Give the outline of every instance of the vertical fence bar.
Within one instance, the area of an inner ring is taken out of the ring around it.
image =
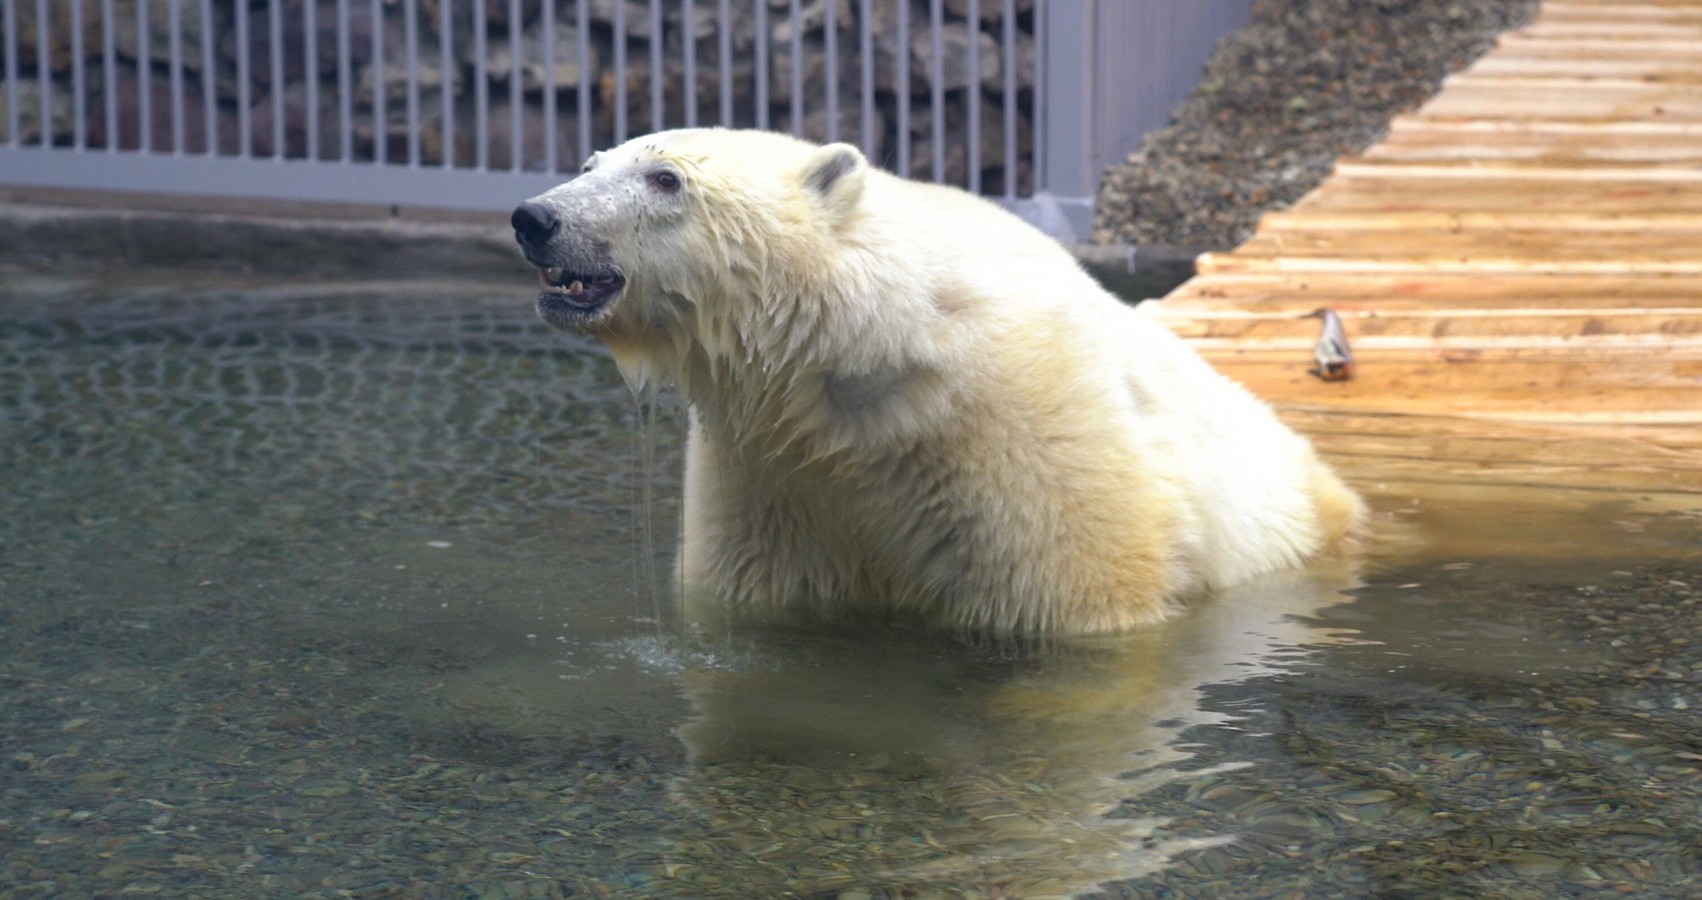
[[[280,0],[270,0],[268,9],[273,139],[273,159],[282,159],[286,154],[287,137],[284,112],[284,84],[282,8]]]
[[[451,7],[453,0],[439,0],[440,100],[442,145],[441,164],[446,170],[454,166],[455,131],[454,126],[454,84],[453,73],[457,70],[453,54]],[[551,4],[547,2],[543,5],[548,9]]]
[[[245,2],[234,3],[237,57],[238,155],[246,159],[252,156],[252,119],[250,81],[251,75],[249,10]],[[373,0],[375,6],[381,0]]]
[[[306,139],[305,158],[312,160],[321,159],[319,126],[320,110],[316,2],[309,0],[303,3],[305,104],[304,112]]]
[[[966,135],[967,189],[976,194],[982,193],[980,124],[981,100],[979,47],[981,38],[980,5],[979,0],[969,0],[967,12],[969,24],[969,51],[967,71],[968,89],[966,93]]]
[[[909,177],[911,173],[910,94],[910,45],[908,0],[895,0],[897,11],[897,50],[895,54],[897,67],[896,79],[897,151],[898,174],[903,177]]]
[[[579,62],[579,79],[576,88],[576,99],[579,135],[579,158],[581,162],[590,156],[592,149],[592,113],[591,84],[593,76],[591,69],[591,54],[589,38],[589,0],[577,0],[577,50]]]
[[[149,14],[148,10],[149,0],[137,0],[136,8],[138,77],[137,86],[138,134],[137,149],[146,152],[153,150],[152,127],[152,105],[151,56]],[[44,96],[44,110],[46,105]]]
[[[201,53],[202,59],[201,87],[203,94],[204,145],[202,154],[211,157],[218,155],[218,138],[217,79],[215,70],[213,45],[217,38],[213,20],[212,0],[200,0],[199,4]]]
[[[732,25],[730,0],[718,0],[718,17],[717,38],[718,43],[720,126],[734,127],[734,112],[732,78]]]
[[[510,151],[509,170],[517,172],[522,169],[525,134],[523,115],[523,48],[521,20],[522,12],[520,0],[509,0],[509,35],[511,62],[509,76],[510,123]]]
[[[1033,77],[1031,124],[1031,132],[1033,136],[1032,157],[1033,182],[1031,193],[1036,194],[1050,189],[1050,180],[1045,169],[1047,146],[1049,135],[1048,106],[1045,101],[1046,75],[1051,60],[1046,41],[1047,35],[1046,19],[1050,9],[1046,0],[1036,0],[1034,13],[1035,71]]]
[[[827,0],[825,7],[825,24],[824,45],[826,61],[825,91],[827,123],[826,138],[827,142],[836,142],[839,138],[838,115],[839,109],[837,25],[836,20],[836,0]]]
[[[686,127],[697,127],[698,120],[695,21],[695,0],[682,0],[682,63],[684,70],[684,123]]]
[[[20,145],[20,120],[18,98],[18,53],[21,42],[17,32],[16,0],[0,0],[0,21],[4,26],[4,35],[0,37],[4,42],[5,57],[6,109],[7,145],[15,147]],[[110,48],[111,38],[111,0],[103,0],[105,29],[104,38]],[[113,118],[114,101],[110,87],[106,93],[106,102],[109,124]],[[110,82],[112,71],[111,54],[109,49],[105,65],[105,72]],[[114,126],[108,124],[108,147],[114,144]]]
[[[342,162],[349,163],[353,161],[352,80],[352,49],[350,45],[351,20],[349,15],[348,0],[336,0],[335,11],[337,20],[336,31],[336,61],[338,92],[338,120],[340,157]]]
[[[930,0],[929,6],[930,28],[930,40],[932,51],[931,67],[930,126],[932,137],[932,160],[933,180],[937,183],[945,183],[945,148],[946,142],[944,112],[943,0]]]
[[[874,45],[873,0],[861,0],[859,22],[860,58],[860,108],[863,152],[871,160],[876,159],[876,136],[874,130],[875,96],[874,77]]]
[[[800,0],[789,0],[789,7],[791,32],[790,113],[792,134],[800,136],[804,134],[803,70],[804,65],[802,35],[803,30],[800,13]]]
[[[73,93],[73,146],[80,151],[87,148],[85,60],[83,42],[83,3],[79,0],[71,4],[71,42]]]
[[[51,119],[52,100],[51,75],[49,8],[47,0],[37,0],[37,51],[36,55],[40,109],[39,114],[41,136],[40,145],[45,148],[51,146],[53,133]]]
[[[613,143],[618,144],[624,142],[627,136],[628,90],[627,30],[625,18],[625,5],[623,0],[617,0],[613,7],[613,43],[614,57],[613,64],[615,95],[614,100],[614,128]]]
[[[490,139],[489,116],[489,73],[487,69],[487,13],[484,0],[472,0],[472,7],[474,51],[473,90],[474,112],[474,167],[481,171],[489,169],[489,143]]]
[[[753,0],[755,7],[755,50],[756,54],[755,81],[756,109],[755,108],[756,128],[765,130],[769,129],[769,43],[768,20],[766,0]]]
[[[172,143],[172,154],[181,156],[185,151],[186,127],[181,31],[181,0],[167,0],[168,38],[168,74]],[[73,2],[72,7],[76,8],[81,3]]]
[[[1015,200],[1016,196],[1019,168],[1017,162],[1017,134],[1018,116],[1016,32],[1016,19],[1015,0],[1004,0],[1002,15],[1003,55],[1002,73],[1004,77],[1002,102],[1004,151],[1004,195],[1007,200]]]
[[[420,118],[421,89],[419,71],[418,0],[402,0],[402,10],[404,33],[405,75],[405,110],[407,133],[406,145],[407,153],[407,162],[410,167],[418,167],[421,163]],[[447,80],[448,73],[444,72],[442,77]]]
[[[651,131],[663,130],[666,120],[664,91],[665,71],[664,67],[661,0],[650,0],[649,15],[651,37],[649,51],[651,72],[650,81],[651,116]]]
[[[116,152],[119,148],[116,73],[116,26],[112,0],[102,0],[101,13],[102,17],[103,107],[105,122],[105,149],[109,152]],[[15,81],[15,74],[9,74],[8,81],[9,88]],[[8,52],[9,68],[15,56],[14,52]],[[8,36],[13,34],[12,25],[9,21],[7,27]],[[11,10],[11,0],[5,0],[8,14]],[[15,95],[11,104],[14,115],[16,111]]]
[[[558,171],[557,126],[557,107],[558,101],[555,77],[555,16],[554,3],[547,0],[542,5],[541,14],[544,98],[544,171],[554,173]]]
[[[383,0],[370,0],[372,39],[373,111],[374,133],[373,163],[382,164],[388,160],[388,138],[386,101],[388,77],[384,53]]]

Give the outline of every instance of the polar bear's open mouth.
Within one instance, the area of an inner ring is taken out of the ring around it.
[[[538,272],[543,288],[538,297],[536,306],[539,316],[547,323],[559,328],[577,328],[594,321],[626,284],[626,279],[616,270],[606,269],[593,273],[577,272],[557,267],[542,267]]]

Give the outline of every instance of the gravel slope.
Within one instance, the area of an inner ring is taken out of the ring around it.
[[[1109,168],[1101,184],[1094,238],[1099,243],[1168,244],[1228,248],[1249,237],[1264,210],[1285,207],[1323,181],[1337,158],[1362,151],[1385,133],[1390,117],[1417,107],[1436,92],[1443,78],[1490,50],[1498,34],[1533,18],[1540,0],[1258,0],[1246,26],[1222,42],[1207,63],[1201,81],[1165,127],[1149,135],[1127,161]]]

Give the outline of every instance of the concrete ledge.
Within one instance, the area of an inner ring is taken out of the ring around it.
[[[0,203],[0,271],[44,273],[73,268],[85,273],[145,267],[310,276],[391,277],[438,274],[525,273],[506,225],[498,216],[492,224],[412,222],[366,218],[278,218],[129,209],[93,209]]]
[[[192,272],[233,273],[345,279],[442,277],[458,279],[527,277],[529,269],[517,255],[505,216],[472,213],[440,218],[403,218],[381,208],[274,205],[256,214],[194,208],[102,207],[14,200],[0,205],[0,272],[39,274],[75,271],[80,275],[126,272],[142,267]],[[1160,296],[1191,276],[1199,248],[1074,245],[1069,247],[1087,270],[1118,295],[1132,301]]]

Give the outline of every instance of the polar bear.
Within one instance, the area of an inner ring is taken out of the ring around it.
[[[871,167],[857,148],[755,131],[688,128],[642,137],[590,157],[579,177],[518,206],[511,218],[523,256],[541,271],[537,313],[551,326],[600,338],[635,388],[676,387],[691,409],[679,569],[688,601],[764,617],[873,615],[998,636],[1074,635],[1130,629],[1163,619],[1188,597],[1293,566],[1351,544],[1363,521],[1362,503],[1266,405],[1215,371],[1168,329],[1102,290],[1060,245],[997,205],[956,189],[905,180]]]

